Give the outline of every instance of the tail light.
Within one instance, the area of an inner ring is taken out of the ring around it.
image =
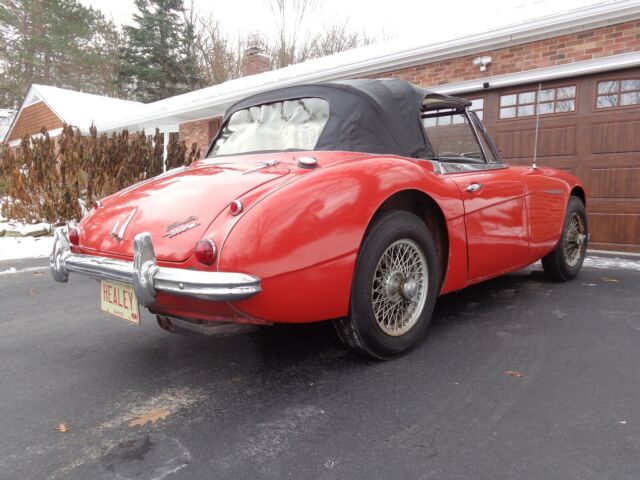
[[[216,257],[217,250],[215,244],[211,240],[207,239],[203,239],[198,241],[195,248],[195,256],[197,260],[201,263],[205,265],[211,265],[214,261]]]
[[[69,227],[68,232],[68,237],[70,244],[75,246],[79,245],[79,231],[77,227]]]

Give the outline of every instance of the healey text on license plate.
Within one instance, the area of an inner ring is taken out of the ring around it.
[[[140,319],[138,303],[132,287],[122,283],[110,281],[102,280],[100,285],[101,307],[102,311],[113,315],[136,325],[140,325]]]

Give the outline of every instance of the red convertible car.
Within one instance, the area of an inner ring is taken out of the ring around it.
[[[502,163],[496,147],[467,100],[426,91],[401,80],[355,80],[292,86],[251,96],[230,107],[204,159],[133,186],[100,201],[77,226],[58,228],[50,266],[55,280],[65,283],[72,272],[100,279],[99,300],[103,310],[138,324],[140,304],[156,315],[161,328],[184,333],[224,333],[258,325],[333,320],[342,341],[371,357],[386,359],[407,351],[424,335],[438,296],[521,268],[541,259],[546,273],[554,280],[568,281],[578,274],[585,256],[588,235],[585,211],[585,191],[579,180],[565,172],[549,168],[515,167]]]

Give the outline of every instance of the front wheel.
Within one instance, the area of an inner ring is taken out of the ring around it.
[[[437,258],[433,238],[423,221],[411,213],[395,211],[381,215],[369,229],[358,256],[353,282],[349,317],[334,322],[340,338],[348,345],[358,351],[376,359],[387,359],[406,352],[423,336],[431,317],[438,291],[439,279]]]
[[[586,214],[584,204],[581,199],[575,196],[571,196],[568,203],[563,230],[559,241],[555,249],[542,259],[542,264],[546,275],[553,280],[561,282],[571,280],[577,276],[583,264],[586,254],[588,239],[588,227]]]

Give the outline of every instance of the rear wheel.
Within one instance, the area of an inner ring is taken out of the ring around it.
[[[556,281],[567,281],[576,277],[581,269],[586,253],[588,238],[588,227],[586,214],[584,204],[581,199],[575,196],[571,196],[567,208],[564,225],[560,240],[555,249],[542,259],[543,268],[547,276]]]
[[[407,351],[423,336],[431,317],[438,291],[439,279],[436,253],[432,235],[422,221],[416,216],[407,212],[390,212],[379,217],[369,230],[359,253],[353,282],[349,317],[334,322],[340,338],[348,345],[359,352],[378,359],[388,359]]]

